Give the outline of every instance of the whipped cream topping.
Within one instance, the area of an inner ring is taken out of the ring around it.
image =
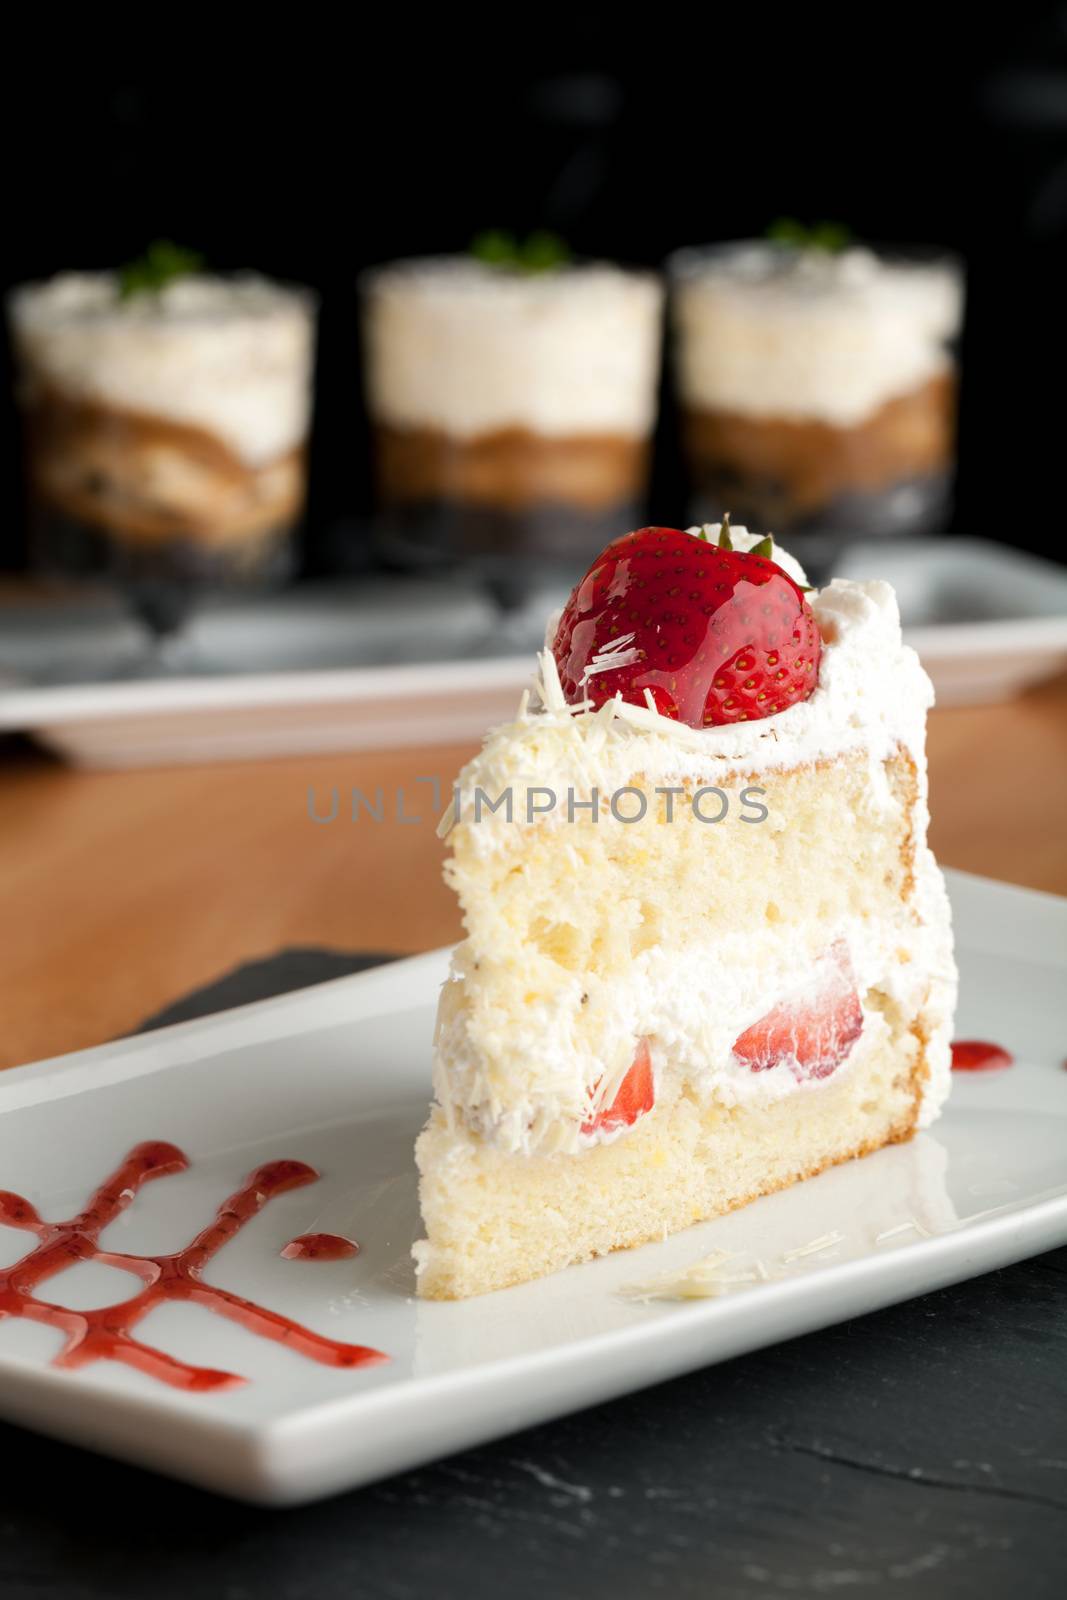
[[[16,289],[9,299],[9,311],[24,382],[31,395],[35,388],[202,428],[217,436],[242,459],[258,466],[302,445],[309,427],[315,300],[310,291],[280,285],[250,274],[225,279],[198,275],[177,279],[158,291],[121,298],[119,278],[114,273],[69,274]]]
[[[522,428],[551,437],[586,433],[644,437],[653,426],[660,357],[662,286],[656,277],[600,263],[528,275],[459,256],[399,262],[370,272],[363,278],[366,363],[369,408],[376,421],[396,427],[434,429],[464,440],[507,428]]]
[[[727,1106],[820,1092],[820,1080],[799,1081],[785,1063],[757,1074],[731,1055],[733,1040],[797,987],[797,976],[838,938],[846,940],[860,993],[875,987],[913,1012],[925,1006],[929,1071],[921,1114],[922,1125],[935,1118],[949,1088],[949,1034],[956,990],[949,913],[943,879],[925,842],[928,820],[924,739],[932,688],[914,652],[903,644],[895,595],[886,583],[837,581],[810,598],[824,644],[818,684],[809,699],[759,722],[695,729],[616,698],[597,710],[565,703],[550,647],[540,657],[540,675],[514,722],[490,734],[480,754],[464,768],[442,831],[472,814],[476,790],[493,799],[510,789],[516,819],[527,818],[527,790],[599,792],[605,798],[640,777],[645,790],[682,781],[734,790],[776,768],[802,766],[860,751],[868,764],[867,825],[876,830],[896,809],[884,762],[904,747],[916,768],[914,887],[909,912],[885,926],[850,914],[833,931],[813,922],[810,950],[801,950],[795,929],[770,925],[746,930],[743,960],[730,945],[645,949],[620,974],[592,983],[580,973],[559,973],[543,988],[532,983],[529,1004],[495,1038],[494,1052],[510,1064],[504,1076],[487,1072],[464,994],[478,988],[478,955],[467,942],[459,947],[441,1003],[435,1054],[435,1092],[445,1111],[506,1150],[575,1150],[625,1135],[625,1129],[581,1134],[580,1121],[611,1101],[632,1061],[635,1037],[651,1036],[656,1073],[665,1065]],[[471,859],[517,848],[523,824],[486,810],[464,836]],[[561,851],[566,849],[565,809],[561,805],[530,824],[556,831]],[[774,559],[800,583],[805,577],[798,563],[776,547]],[[889,1026],[877,1012],[864,1017],[868,1040]],[[748,549],[758,538],[739,527],[731,530],[735,548]]]
[[[951,366],[948,344],[960,332],[963,291],[960,266],[949,258],[925,263],[880,257],[865,249],[849,249],[837,254],[753,242],[679,252],[671,261],[680,382],[683,399],[694,408],[729,411],[756,418],[815,420],[846,428],[864,421],[889,400],[916,390]]]

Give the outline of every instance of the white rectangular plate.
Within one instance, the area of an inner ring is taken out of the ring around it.
[[[274,1198],[213,1260],[203,1277],[332,1337],[386,1351],[389,1363],[350,1372],[320,1365],[195,1305],[170,1303],[148,1314],[137,1336],[179,1359],[243,1375],[242,1388],[190,1395],[109,1360],[68,1372],[51,1364],[63,1341],[55,1328],[0,1316],[0,1411],[7,1419],[253,1501],[290,1504],[350,1487],[665,1378],[943,1286],[1067,1241],[1067,1080],[1062,1000],[1067,964],[1067,901],[950,874],[963,977],[958,1035],[995,1039],[1017,1055],[1011,1071],[957,1077],[949,1109],[931,1132],[659,1243],[464,1304],[429,1304],[416,1301],[409,1249],[419,1231],[412,1143],[427,1110],[431,1017],[447,957],[440,952],[207,1019],[3,1074],[0,1078],[0,1187],[27,1197],[46,1220],[72,1217],[132,1145],[151,1137],[175,1142],[190,1158],[188,1171],[149,1183],[102,1235],[110,1252],[162,1254],[185,1245],[253,1168],[276,1157],[294,1157],[318,1168],[320,1181]],[[622,1291],[688,1267],[720,1249],[769,1275],[698,1302],[641,1301]],[[84,1308],[117,1302],[139,1286],[132,1276],[83,1262],[39,1288],[55,1302]],[[362,1251],[353,1261],[283,1260],[281,1246],[308,1230],[354,1235]],[[0,1225],[0,1269],[24,1256],[32,1238]]]
[[[183,678],[0,691],[0,729],[27,729],[49,748],[75,765],[104,770],[458,743],[480,740],[489,727],[514,715],[522,690],[532,682],[533,652],[512,657],[224,677]]]

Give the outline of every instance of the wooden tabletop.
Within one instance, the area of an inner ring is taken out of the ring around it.
[[[77,772],[19,745],[0,760],[0,1015],[4,1020],[0,1067],[93,1045],[129,1031],[150,1014],[243,961],[297,945],[407,954],[453,941],[461,931],[453,897],[443,886],[433,787],[416,779],[439,777],[444,795],[469,746],[100,774]],[[943,864],[1054,892],[1067,893],[1067,830],[1063,825],[1067,762],[1067,681],[1065,677],[1007,705],[937,710],[929,722],[932,842]],[[372,797],[380,786],[387,801],[385,819],[349,818],[353,789]],[[319,815],[329,815],[335,788],[340,801],[336,821],[315,823],[309,814],[309,795]],[[398,819],[391,801],[400,792],[410,821]]]

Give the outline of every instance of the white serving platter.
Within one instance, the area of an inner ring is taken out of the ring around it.
[[[323,1366],[194,1304],[169,1303],[147,1315],[136,1336],[174,1358],[244,1376],[241,1388],[191,1394],[109,1360],[68,1372],[52,1364],[64,1338],[54,1327],[0,1316],[0,1414],[12,1421],[254,1502],[293,1504],[357,1485],[596,1402],[923,1293],[1067,1241],[1067,1103],[1062,1000],[1067,972],[1067,901],[952,874],[963,983],[958,1032],[1004,1043],[1018,1059],[1008,1072],[959,1076],[947,1112],[930,1132],[667,1240],[464,1304],[418,1302],[409,1253],[419,1228],[412,1143],[428,1106],[432,1012],[448,956],[442,951],[205,1019],[0,1075],[0,1187],[26,1197],[47,1221],[71,1217],[131,1147],[148,1138],[172,1141],[190,1158],[187,1171],[150,1182],[101,1236],[109,1252],[150,1255],[180,1250],[251,1170],[274,1158],[292,1157],[318,1168],[320,1181],[276,1197],[212,1259],[203,1278],[331,1337],[381,1350],[389,1362],[352,1371]],[[720,1250],[763,1264],[768,1277],[695,1302],[642,1301],[631,1294]],[[127,1272],[85,1261],[48,1281],[51,1302],[83,1308],[114,1304],[139,1287]],[[354,1261],[290,1261],[279,1254],[289,1239],[312,1230],[344,1233],[362,1245]],[[0,1225],[0,1271],[22,1257],[34,1240],[20,1229]]]
[[[0,727],[30,730],[39,742],[77,767],[104,770],[454,744],[479,740],[489,727],[514,715],[522,691],[533,680],[533,652],[521,657],[397,664],[393,666],[69,686],[0,691]]]
[[[372,577],[365,580],[312,583],[270,596],[217,600],[195,616],[165,671],[115,596],[100,592],[84,600],[48,598],[0,613],[0,730],[25,731],[75,766],[108,769],[449,744],[478,740],[490,725],[512,714],[533,670],[533,653],[543,640],[544,614],[563,600],[556,592],[535,594],[525,610],[502,620],[484,592],[448,580]]]

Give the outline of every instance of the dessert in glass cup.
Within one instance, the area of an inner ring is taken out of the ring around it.
[[[949,510],[954,463],[957,368],[953,347],[962,319],[963,284],[959,261],[927,251],[879,253],[849,245],[844,230],[791,226],[779,237],[680,251],[670,260],[677,382],[695,515],[718,516],[725,510],[784,535],[926,533],[943,524]]]
[[[294,532],[304,505],[315,309],[312,293],[247,274],[227,278],[201,273],[198,259],[170,246],[155,246],[143,261],[119,272],[69,273],[15,289],[8,304],[25,415],[34,563],[45,570],[112,578],[153,633],[163,637],[179,629],[197,592],[218,584],[271,584],[289,574]]]
[[[662,290],[658,277],[599,262],[574,264],[552,235],[533,235],[521,246],[507,236],[489,235],[476,242],[470,255],[400,261],[369,271],[362,282],[366,388],[374,441],[383,541],[389,554],[407,563],[460,559],[512,573],[544,562],[580,567],[620,521],[634,520],[645,493],[660,366]]]

